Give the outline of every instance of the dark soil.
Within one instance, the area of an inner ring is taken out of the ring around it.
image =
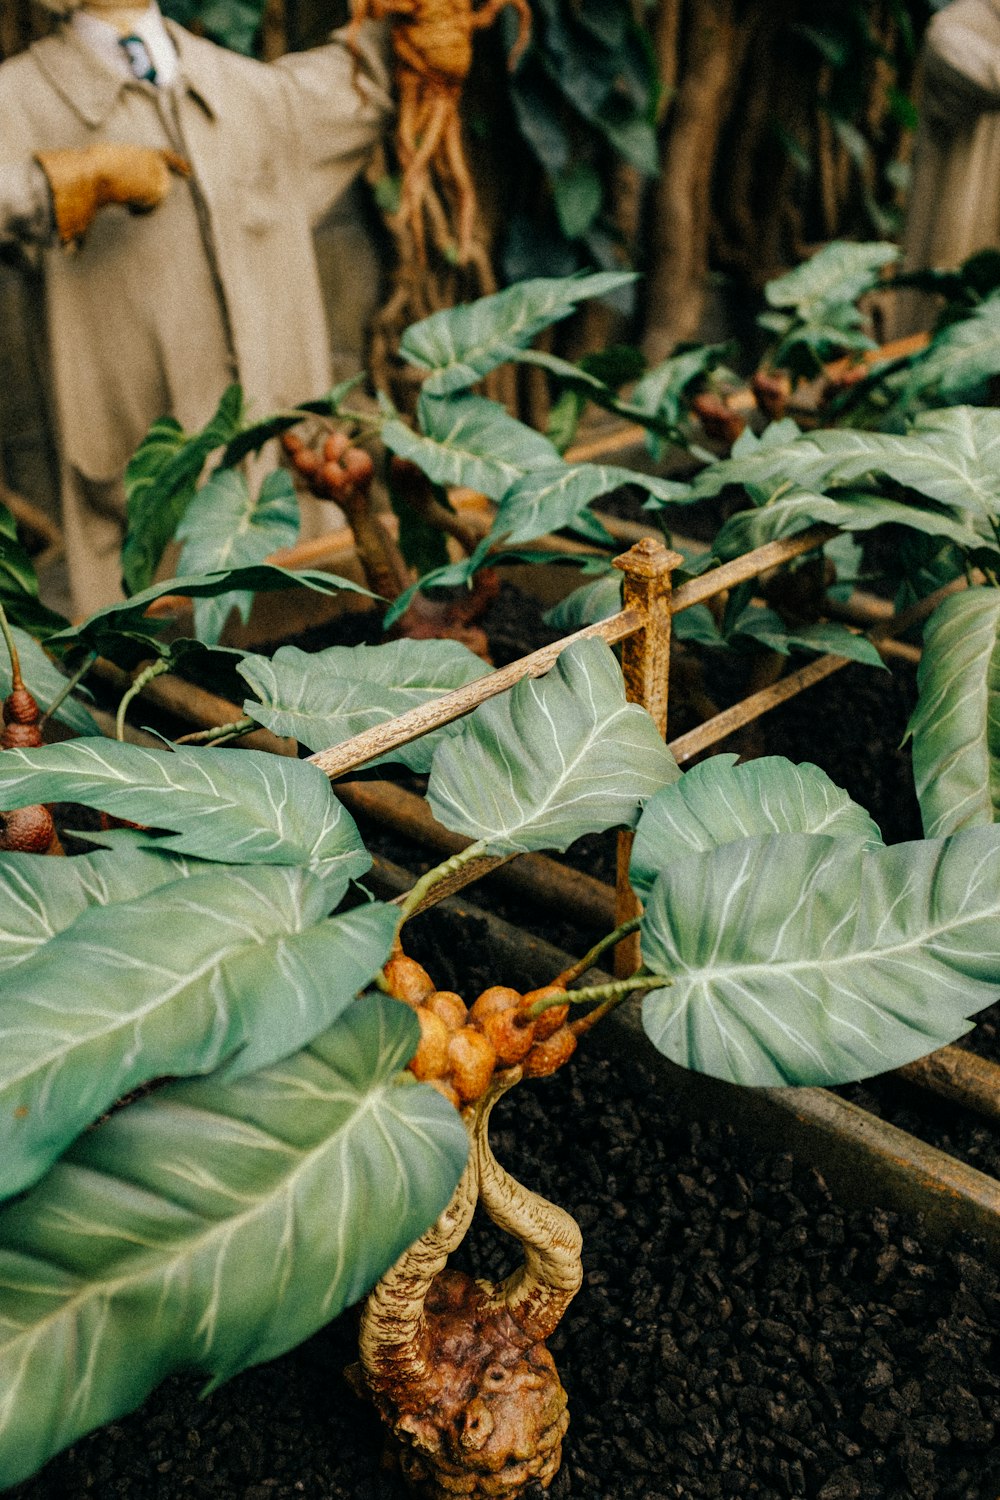
[[[653,1100],[633,1065],[602,1058],[596,1032],[571,1067],[548,1082],[524,1087],[499,1105],[493,1138],[499,1158],[522,1179],[572,1210],[584,1229],[586,1281],[551,1345],[570,1396],[572,1420],[553,1500],[684,1500],[736,1496],[838,1500],[995,1500],[1000,1491],[1000,1278],[975,1245],[957,1243],[941,1253],[890,1212],[847,1210],[833,1200],[818,1174],[787,1156],[753,1157],[728,1128],[692,1126]],[[398,1500],[397,1481],[379,1469],[380,1434],[370,1412],[352,1396],[340,1374],[353,1353],[354,1317],[349,1313],[280,1361],[246,1373],[201,1403],[196,1377],[173,1377],[136,1413],[61,1454],[34,1480],[11,1492],[19,1500],[90,1496],[172,1500],[191,1495],[224,1500]],[[493,1274],[510,1263],[509,1247],[487,1225],[472,1245],[475,1268]]]
[[[570,1209],[584,1228],[585,1283],[551,1345],[569,1394],[572,1420],[552,1500],[682,1500],[750,1496],[779,1500],[999,1500],[1000,1481],[1000,1276],[981,1245],[955,1242],[943,1249],[893,1212],[845,1207],[807,1163],[750,1149],[729,1127],[692,1125],[656,1097],[637,1063],[604,1055],[599,1030],[586,1039],[572,1065],[550,1081],[521,1087],[498,1105],[493,1140],[499,1159],[522,1180]],[[379,1465],[381,1437],[372,1413],[352,1395],[340,1372],[354,1356],[355,1313],[348,1313],[279,1361],[247,1372],[202,1402],[196,1375],[172,1377],[139,1411],[75,1445],[11,1495],[17,1500],[212,1498],[216,1500],[397,1500],[403,1491]],[[898,750],[912,697],[912,680],[850,667],[769,718],[766,749],[819,764],[873,813],[889,841],[920,835],[906,755]],[[495,980],[483,931],[438,912],[413,925],[415,955],[430,963],[436,982],[471,995]],[[912,1095],[865,1085],[871,1103],[989,1171],[1000,1171],[995,1132]],[[510,1266],[510,1245],[483,1224],[460,1262],[491,1276]],[[606,878],[607,845],[598,841],[576,852],[592,872]],[[563,946],[576,936],[564,922],[545,934]],[[504,914],[527,923],[535,916],[508,902]],[[998,1006],[983,1029],[996,1046]],[[512,626],[510,656],[526,648]]]

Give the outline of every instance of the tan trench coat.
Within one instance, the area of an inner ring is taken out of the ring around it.
[[[954,268],[975,251],[989,247],[1000,248],[1000,0],[954,0],[932,18],[925,38],[920,128],[915,152],[913,181],[904,237],[905,269]],[[940,303],[932,297],[902,292],[891,332],[898,337],[929,326]]]
[[[124,466],[153,420],[170,413],[189,429],[204,424],[228,382],[240,380],[255,415],[323,392],[330,383],[329,348],[312,238],[313,227],[365,163],[393,111],[377,33],[367,37],[360,90],[351,82],[352,61],[338,41],[267,65],[230,53],[167,22],[179,56],[181,78],[171,91],[118,77],[65,27],[0,66],[0,164],[25,162],[35,151],[109,140],[174,149],[192,163],[191,181],[175,180],[168,198],[151,214],[139,217],[114,206],[99,212],[80,250],[43,249],[51,387],[63,469],[63,516],[75,610],[83,614],[117,597]]]

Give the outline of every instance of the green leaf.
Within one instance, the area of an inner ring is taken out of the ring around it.
[[[854,302],[859,295],[875,285],[883,268],[899,259],[900,247],[891,243],[854,243],[838,241],[828,245],[791,271],[766,283],[765,296],[770,307],[794,309],[801,318],[814,319],[829,306]]]
[[[656,497],[665,504],[687,499],[688,486],[613,465],[562,464],[536,470],[516,482],[502,497],[490,534],[495,542],[503,538],[506,545],[515,545],[567,527],[578,530],[589,539],[607,546],[613,545],[613,538],[586,507],[595,499],[627,485],[635,485]]]
[[[174,855],[164,855],[147,849],[99,851],[66,859],[15,853],[0,853],[0,972],[11,968],[33,954],[55,934],[71,924],[90,905],[105,905],[137,895],[203,870],[205,866]]]
[[[951,323],[935,335],[928,349],[892,380],[892,387],[899,391],[899,406],[905,410],[919,397],[933,397],[945,403],[985,399],[989,379],[1000,372],[1000,293],[994,293],[960,321]]]
[[[865,850],[852,840],[803,833],[743,839],[678,861],[661,872],[650,893],[642,928],[642,956],[653,972],[672,975],[673,985],[646,995],[642,1019],[654,1046],[677,1063],[731,1082],[755,1085],[828,1085],[859,1079],[916,1059],[970,1030],[965,1017],[995,1001],[1000,980],[1000,828],[966,830],[949,838]]]
[[[239,385],[231,385],[225,392],[214,415],[201,431],[189,436],[171,416],[156,421],[126,468],[127,531],[121,554],[124,585],[130,595],[149,587],[166,545],[170,541],[193,496],[204,465],[212,452],[231,441],[242,427],[243,393]]]
[[[10,622],[20,625],[34,634],[43,637],[67,623],[64,619],[39,601],[37,577],[29,555],[18,539],[16,522],[8,508],[0,502],[0,599]]]
[[[503,291],[468,304],[440,311],[406,329],[400,342],[400,355],[414,366],[431,372],[422,389],[427,396],[443,396],[466,389],[492,370],[511,359],[543,329],[569,316],[583,300],[601,296],[635,280],[634,272],[614,272],[523,281]]]
[[[403,639],[375,646],[333,647],[311,654],[292,646],[281,647],[273,657],[245,656],[236,669],[261,701],[244,701],[243,711],[276,734],[292,736],[312,751],[339,744],[357,734],[485,675],[491,669],[467,648],[455,641]],[[370,763],[400,761],[415,772],[428,772],[433,751],[442,738],[458,732],[460,725],[449,725]]]
[[[758,510],[738,512],[725,522],[713,541],[713,552],[722,561],[739,556],[771,541],[798,533],[818,523],[832,524],[853,532],[872,530],[881,525],[896,524],[927,535],[944,537],[966,550],[972,550],[982,545],[982,536],[950,515],[936,510],[862,494],[837,498],[796,492],[788,494]]]
[[[307,763],[254,751],[185,746],[163,751],[105,739],[85,738],[35,749],[10,749],[0,759],[0,811],[40,802],[69,801],[97,808],[169,833],[162,837],[146,836],[156,847],[225,863],[303,865],[344,880],[365,873],[371,862],[352,819],[333,794],[324,773]]]
[[[17,647],[23,679],[41,709],[45,712],[66,687],[67,679],[31,634],[14,626],[12,632]],[[54,717],[78,734],[95,735],[100,733],[99,727],[91,714],[79,700],[69,697],[64,699]],[[0,646],[0,698],[6,697],[12,689],[12,676],[8,653]]]
[[[0,1116],[6,1123],[0,1136],[0,1195],[9,1196],[36,1180],[81,1131],[130,1090],[157,1078],[208,1072],[227,1062],[232,1077],[266,1066],[302,1046],[330,1024],[387,960],[397,913],[378,903],[324,921],[335,894],[328,881],[298,868],[214,869],[107,906],[93,905],[11,973],[1,1023]]]
[[[579,238],[590,228],[600,211],[603,198],[603,188],[600,176],[589,163],[578,161],[569,165],[567,169],[552,178],[553,200],[561,231],[570,240]]]
[[[5,1398],[0,1415],[0,1485],[15,1484],[80,1435],[134,1408],[171,1370],[195,1368],[211,1375],[213,1385],[293,1347],[361,1297],[446,1206],[466,1160],[467,1137],[457,1113],[429,1086],[401,1084],[398,1074],[417,1041],[416,1016],[398,1002],[374,997],[354,1005],[306,1050],[233,1086],[209,1080],[172,1086],[125,1109],[83,1138],[32,1192],[0,1214],[0,1368]]]
[[[700,345],[669,357],[651,369],[637,382],[630,395],[630,404],[635,411],[651,417],[658,417],[675,426],[684,415],[683,396],[693,382],[705,375],[732,352],[732,346],[728,344]]]
[[[181,574],[202,575],[264,563],[270,553],[293,544],[298,535],[300,522],[298,501],[290,475],[284,470],[277,470],[264,479],[257,500],[252,499],[245,476],[237,470],[220,469],[208,480],[191,503],[176,535],[184,544],[177,566]],[[248,589],[194,600],[195,627],[198,638],[211,645],[217,642],[231,610],[236,608],[244,624],[249,617],[253,594]]]
[[[641,805],[653,792],[679,775],[677,766],[645,710],[626,702],[624,684],[612,651],[602,640],[590,639],[566,648],[544,678],[521,680],[509,693],[486,702],[463,722],[461,733],[439,746],[434,756],[426,797],[433,813],[446,827],[484,842],[491,854],[547,849],[561,851],[584,833],[635,824]]]
[[[152,586],[124,603],[111,605],[97,611],[77,626],[71,626],[48,637],[47,643],[52,649],[94,651],[112,659],[120,666],[131,668],[147,658],[168,655],[170,649],[157,639],[169,623],[166,619],[145,616],[147,608],[161,597],[172,595],[197,599],[218,597],[228,592],[244,590],[250,593],[279,591],[299,586],[330,595],[345,591],[376,598],[368,589],[345,578],[317,571],[292,571],[269,563],[228,569],[219,573],[175,577]]]
[[[925,836],[938,837],[964,828],[1000,822],[1000,589],[978,588],[951,595],[938,606],[924,628],[923,651],[918,671],[918,702],[907,729],[913,740],[913,769]]]
[[[589,625],[611,617],[622,609],[622,574],[616,570],[574,590],[544,615],[545,623],[565,633],[570,633]]]
[[[717,754],[695,766],[648,800],[637,825],[630,867],[630,881],[640,895],[646,898],[659,873],[693,853],[706,853],[733,841],[776,833],[811,833],[858,841],[867,848],[882,845],[881,833],[871,817],[823,772],[811,763],[795,764],[781,757],[763,757],[738,766],[735,754]]]
[[[559,454],[549,440],[509,415],[502,407],[482,397],[465,396],[444,400],[427,399],[422,393],[417,411],[422,432],[415,432],[399,419],[385,420],[381,429],[381,438],[389,450],[416,463],[435,483],[473,488],[497,501],[526,472],[559,464]]]
[[[853,661],[885,670],[885,665],[874,644],[864,636],[852,632],[846,625],[836,622],[820,622],[797,628],[789,628],[775,610],[750,606],[742,613],[729,635],[730,641],[751,640],[785,656],[796,650],[839,655]]]
[[[819,451],[836,460],[829,477],[836,483],[850,483],[869,473],[879,472],[957,511],[971,511],[984,516],[1000,516],[1000,411],[963,406],[919,414],[907,435],[899,435],[840,429],[811,435]]]

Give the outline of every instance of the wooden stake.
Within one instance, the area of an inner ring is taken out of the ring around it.
[[[643,538],[613,563],[624,573],[623,602],[624,611],[640,610],[644,624],[622,641],[622,666],[628,699],[649,711],[662,737],[666,737],[672,607],[672,572],[684,559],[655,538]],[[618,835],[617,857],[616,927],[638,914],[641,908],[629,882],[628,873],[633,837],[629,831]],[[635,972],[641,964],[638,932],[620,941],[615,950],[615,975],[623,978]]]

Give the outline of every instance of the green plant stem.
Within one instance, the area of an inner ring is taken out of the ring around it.
[[[636,931],[641,924],[642,918],[641,914],[627,920],[597,942],[583,957],[557,976],[553,983],[567,986],[583,975],[601,956],[607,949],[614,946],[625,937]]]
[[[239,738],[259,727],[253,718],[245,716],[239,720],[190,733],[180,737],[174,742],[177,744],[209,744],[223,740]]]
[[[20,668],[19,655],[8,618],[2,604],[0,604],[0,631],[6,644],[10,659],[12,682],[12,690],[23,689],[24,685]]]
[[[636,974],[627,978],[608,982],[601,985],[583,987],[578,990],[562,992],[536,1001],[525,1013],[534,1020],[548,1009],[571,1002],[575,1004],[596,1000],[604,1002],[619,1003],[634,991],[668,987],[673,984],[669,976]]]
[[[402,926],[433,888],[465,866],[486,853],[486,841],[480,840],[471,844],[455,855],[425,873],[413,886],[402,902],[399,920],[397,924],[397,934]]]
[[[116,739],[120,742],[124,741],[125,716],[128,705],[151,680],[170,671],[170,665],[166,660],[161,659],[154,662],[138,674],[120,701],[116,717]]]
[[[82,681],[99,657],[99,651],[91,651],[85,658],[82,664],[68,679],[58,694],[41,717],[40,724],[44,725],[58,710],[71,693]]]

